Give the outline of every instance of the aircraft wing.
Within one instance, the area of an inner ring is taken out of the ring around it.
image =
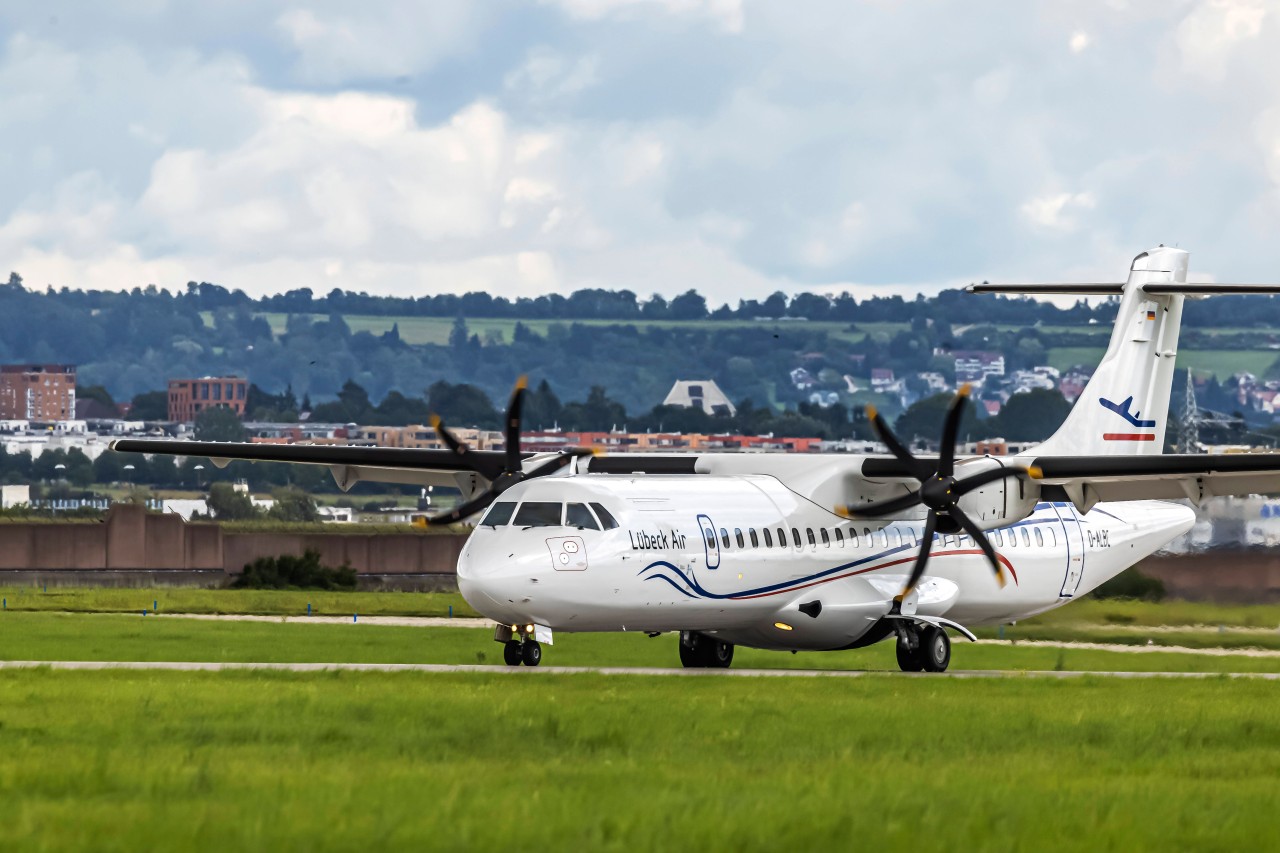
[[[459,487],[467,494],[475,490],[475,478],[493,480],[503,469],[504,452],[468,450],[464,457],[449,450],[414,449],[354,446],[181,441],[158,439],[117,439],[109,447],[115,451],[193,457],[207,457],[219,468],[234,460],[322,465],[330,468],[340,488],[347,489],[357,482],[364,481]]]
[[[1117,501],[1151,499],[1189,499],[1198,502],[1215,496],[1280,493],[1280,453],[1269,453],[1084,456],[1042,456],[1028,460],[1027,465],[1040,469],[1041,495],[1052,500],[1056,491],[1084,510],[1100,501]]]

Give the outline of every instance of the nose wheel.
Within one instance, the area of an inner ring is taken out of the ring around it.
[[[503,652],[504,662],[509,666],[518,666],[522,664],[531,667],[539,666],[542,658],[541,644],[537,640],[527,639],[523,641],[510,640],[505,643]]]

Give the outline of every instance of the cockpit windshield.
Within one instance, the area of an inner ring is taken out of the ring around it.
[[[591,512],[585,504],[579,503],[567,503],[565,520],[566,525],[583,529],[598,530],[599,526]]]
[[[545,502],[527,501],[521,504],[515,518],[514,526],[521,527],[550,527],[562,525],[561,513],[563,504],[553,502]]]
[[[495,503],[489,510],[480,522],[480,526],[496,527],[506,525],[510,520],[515,510],[516,504],[515,502],[500,501]]]

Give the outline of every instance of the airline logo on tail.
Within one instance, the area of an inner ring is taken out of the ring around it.
[[[1140,420],[1140,413],[1134,413],[1130,411],[1133,400],[1132,395],[1119,404],[1103,398],[1099,402],[1103,407],[1119,415],[1136,430],[1154,430],[1157,424],[1156,420]],[[1103,434],[1103,439],[1107,441],[1155,441],[1155,432],[1137,431],[1120,433],[1107,432]]]

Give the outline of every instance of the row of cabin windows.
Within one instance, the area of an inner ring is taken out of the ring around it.
[[[833,528],[830,532],[825,528],[818,528],[816,537],[814,529],[806,528],[803,540],[799,528],[790,527],[790,539],[784,527],[776,527],[776,539],[772,528],[762,528],[758,534],[755,528],[748,528],[745,537],[742,528],[734,528],[732,538],[727,528],[722,527],[719,531],[721,548],[730,549],[735,543],[738,549],[746,549],[748,539],[752,548],[768,547],[786,548],[789,543],[798,549],[804,547],[805,541],[811,547],[817,548],[819,536],[824,547],[860,547],[864,539],[868,547],[888,547],[891,543],[897,547],[920,544],[921,533],[913,529],[886,528],[876,531],[864,526],[861,538],[856,528]],[[1036,547],[1057,547],[1057,537],[1052,527],[1046,528],[1047,536],[1038,525],[1031,533],[1027,528],[991,531],[988,535],[996,547],[1031,547],[1033,535]],[[940,534],[940,543],[943,547],[976,546],[970,536],[955,534]],[[716,548],[716,541],[714,531],[706,529],[707,548]]]
[[[480,526],[496,527],[509,525],[522,528],[567,526],[581,529],[600,530],[610,530],[619,526],[612,514],[599,502],[562,504],[557,502],[527,501],[518,505],[514,502],[500,501],[494,504],[480,522]]]

